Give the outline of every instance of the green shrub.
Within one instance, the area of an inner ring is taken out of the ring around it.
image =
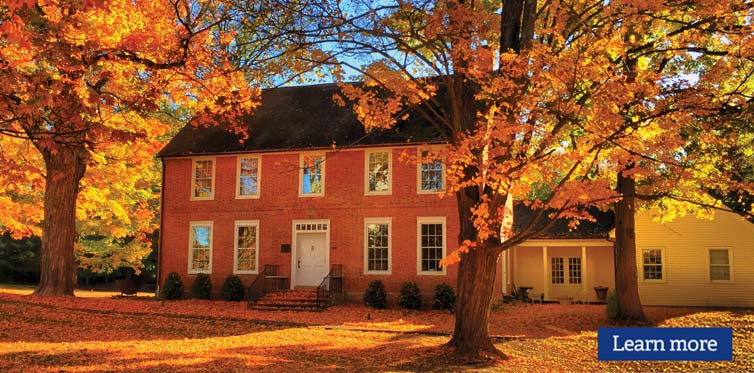
[[[606,314],[607,318],[612,320],[617,318],[619,314],[618,303],[617,297],[614,291],[610,290],[608,293],[606,299]]]
[[[435,288],[433,308],[440,310],[448,310],[453,311],[455,306],[456,296],[453,288],[447,284],[441,283]]]
[[[211,299],[211,290],[212,288],[210,276],[207,274],[201,273],[203,274],[198,274],[192,285],[191,293],[192,297],[200,299]]]
[[[399,305],[404,308],[409,309],[417,309],[421,308],[421,294],[420,290],[415,282],[405,282],[400,291]]]
[[[245,288],[243,283],[239,277],[235,275],[229,275],[225,280],[223,284],[222,291],[222,296],[224,300],[229,301],[240,301],[244,299],[245,293]]]
[[[168,300],[174,300],[181,299],[183,295],[184,289],[182,281],[179,274],[175,272],[170,272],[167,276],[164,282],[163,286],[161,290],[161,298]]]
[[[369,283],[368,288],[364,295],[363,300],[365,305],[377,309],[383,309],[387,308],[387,301],[385,288],[383,283],[379,280],[374,280]]]

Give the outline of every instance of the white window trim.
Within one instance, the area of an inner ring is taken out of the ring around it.
[[[422,257],[421,234],[421,224],[442,224],[443,228],[443,249],[442,256],[443,258],[447,256],[447,230],[446,217],[442,216],[443,217],[417,217],[417,227],[416,225],[417,240],[416,251],[417,255],[416,259],[417,269],[417,275],[438,276],[442,276],[447,274],[446,267],[442,267],[442,271],[422,271]]]
[[[257,155],[249,155],[245,156],[239,156],[237,159],[236,186],[235,197],[237,199],[256,199],[260,198],[261,190],[262,161],[262,157]],[[240,195],[241,177],[241,161],[245,159],[257,159],[257,190],[256,194],[250,195]]]
[[[364,223],[364,231],[363,238],[364,242],[363,261],[364,269],[363,274],[368,275],[392,275],[392,253],[393,249],[392,244],[392,219],[388,217],[389,218],[365,218]],[[368,227],[369,224],[388,224],[388,269],[385,271],[372,271],[368,270]]]
[[[216,176],[217,163],[215,157],[196,157],[192,159],[192,165],[190,181],[191,183],[191,196],[190,200],[194,201],[209,200],[214,200],[216,192],[215,186]],[[198,161],[205,161],[209,159],[212,163],[212,183],[211,187],[212,191],[211,195],[207,197],[196,197],[196,166]]]
[[[446,172],[446,165],[444,161],[441,161],[442,185],[442,189],[432,190],[422,190],[422,151],[436,152],[440,149],[436,147],[432,147],[430,148],[418,148],[417,151],[416,179],[417,183],[416,184],[417,194],[437,194],[442,192],[446,190],[447,181]]]
[[[640,260],[638,264],[641,268],[640,280],[644,282],[653,283],[665,283],[667,280],[667,275],[666,271],[667,265],[666,260],[665,251],[664,247],[643,247],[638,250],[640,254],[639,256]],[[644,274],[644,250],[660,250],[661,262],[661,271],[662,279],[645,279]]]
[[[725,284],[734,282],[733,259],[733,250],[729,247],[708,247],[706,251],[707,277],[709,283],[716,283]],[[726,250],[728,254],[729,280],[711,280],[711,274],[710,251],[712,250]]]
[[[299,170],[298,185],[299,197],[320,197],[324,196],[325,192],[326,168],[327,159],[326,158],[326,153],[322,152],[309,152],[305,153],[300,153],[299,158]],[[322,157],[321,169],[322,191],[319,193],[315,193],[303,194],[304,161],[304,157]]]
[[[392,148],[384,148],[382,149],[377,149],[369,150],[365,151],[365,158],[364,165],[365,163],[364,182],[364,191],[365,195],[391,195],[392,193],[393,170],[392,165]],[[388,191],[369,191],[369,174],[371,170],[369,168],[369,155],[376,153],[388,153]]]
[[[189,224],[188,249],[188,274],[201,274],[199,273],[211,274],[212,272],[213,249],[214,239],[214,232],[213,221],[190,221]],[[210,226],[209,247],[209,261],[207,270],[195,270],[192,268],[193,260],[193,255],[194,249],[192,245],[191,235],[194,227],[198,226]]]
[[[233,265],[233,274],[259,274],[259,261],[260,241],[260,237],[259,220],[240,220],[235,222],[234,227],[234,242]],[[255,266],[256,270],[238,270],[238,249],[239,251],[238,242],[238,227],[247,227],[252,225],[256,230],[256,248],[255,259],[256,261]]]

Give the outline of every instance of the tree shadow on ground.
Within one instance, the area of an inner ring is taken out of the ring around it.
[[[441,350],[435,346],[419,346],[408,341],[379,344],[365,348],[358,347],[334,348],[326,343],[264,347],[247,346],[206,351],[178,353],[134,353],[122,350],[118,351],[83,349],[62,352],[38,351],[19,352],[0,354],[0,369],[11,370],[22,368],[29,371],[46,370],[58,370],[63,371],[89,369],[127,372],[158,371],[185,372],[208,371],[263,371],[267,372],[318,371],[357,371],[361,372],[394,371],[415,371],[419,370],[434,371],[463,371],[463,366],[448,366],[440,356]]]
[[[595,332],[601,327],[644,326],[650,327],[660,325],[671,319],[701,313],[722,311],[727,312],[747,312],[747,309],[735,308],[687,307],[669,307],[645,306],[644,310],[647,316],[647,322],[626,322],[609,320],[606,315],[604,305],[595,304],[585,305],[577,304],[569,305],[547,304],[523,304],[505,308],[500,311],[492,312],[490,318],[490,331],[491,335],[514,336],[525,338],[543,338],[573,336],[586,332]]]
[[[173,339],[177,335],[189,337],[220,337],[242,335],[250,333],[284,329],[286,326],[258,324],[243,320],[233,320],[218,318],[197,318],[189,316],[168,316],[112,312],[103,312],[93,313],[85,310],[53,308],[31,304],[2,304],[0,311],[0,342],[72,343],[81,342],[114,342],[128,340],[144,340]]]

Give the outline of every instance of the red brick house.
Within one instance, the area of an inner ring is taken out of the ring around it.
[[[443,162],[418,165],[400,161],[404,152],[412,154],[443,143],[443,134],[413,114],[392,129],[367,133],[349,108],[333,105],[332,98],[338,89],[334,84],[273,89],[266,91],[255,115],[244,119],[251,137],[243,142],[225,128],[185,126],[160,153],[164,170],[159,277],[160,285],[169,271],[179,273],[189,287],[197,273],[209,273],[216,290],[228,274],[238,274],[248,287],[268,264],[278,265],[277,274],[288,288],[319,286],[333,265],[341,265],[345,292],[352,299],[359,299],[372,279],[382,279],[389,293],[396,294],[405,281],[415,281],[428,298],[436,285],[443,282],[454,286],[457,267],[441,268],[438,261],[457,247],[458,215],[454,196],[438,197],[445,187]],[[591,278],[582,280],[581,258],[589,254],[612,258],[612,244],[605,240],[612,225],[611,215],[595,223],[584,222],[577,231],[569,231],[564,224],[557,224],[542,236],[542,240],[557,238],[559,242],[549,244],[551,253],[562,254],[550,270],[561,273],[578,290],[597,284],[612,286],[612,266],[583,265],[592,271]],[[547,247],[534,243],[502,256],[495,286],[496,295],[510,290],[517,278],[534,283],[511,265],[517,260],[529,260],[529,252],[544,250],[547,263]],[[516,208],[516,225],[527,223],[527,212]],[[548,293],[546,288],[533,291]],[[574,281],[578,267],[578,282]]]
[[[251,138],[242,144],[223,128],[196,128],[188,124],[160,153],[164,166],[164,185],[160,266],[160,284],[168,272],[177,271],[189,285],[196,273],[209,273],[214,284],[220,284],[229,273],[238,274],[248,286],[268,263],[278,265],[278,274],[288,277],[288,287],[318,286],[333,264],[341,264],[347,293],[362,293],[371,279],[381,279],[393,292],[405,281],[414,280],[428,293],[437,283],[454,283],[455,268],[440,269],[439,262],[453,244],[458,233],[455,201],[451,198],[440,199],[436,193],[444,188],[442,163],[428,164],[423,169],[399,161],[403,152],[416,152],[420,147],[439,143],[436,133],[411,123],[411,132],[389,131],[367,134],[349,109],[332,105],[332,97],[338,88],[332,85],[274,89],[264,93],[262,106],[248,122]]]

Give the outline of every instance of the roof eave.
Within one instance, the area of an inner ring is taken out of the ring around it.
[[[387,147],[405,147],[427,145],[432,145],[447,144],[447,141],[428,141],[420,142],[415,142],[384,143],[374,144],[367,144],[346,146],[330,147],[321,147],[278,149],[267,149],[215,152],[189,153],[164,155],[160,151],[157,155],[157,158],[174,158],[181,157],[204,156],[215,156],[222,155],[245,154],[272,153],[290,152],[313,151],[347,149],[372,148]]]

